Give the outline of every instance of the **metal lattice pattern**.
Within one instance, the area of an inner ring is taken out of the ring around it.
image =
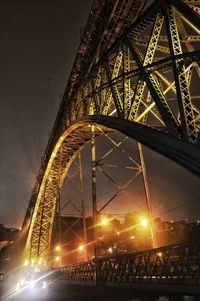
[[[200,17],[199,13],[200,1],[163,0],[154,2],[141,16],[141,12],[146,1],[120,1],[112,7],[107,26],[96,46],[96,57],[92,58],[87,71],[80,70],[79,66],[83,66],[85,51],[84,47],[89,45],[91,36],[86,25],[86,34],[88,41],[84,40],[85,46],[81,45],[80,50],[77,55],[77,59],[80,64],[75,64],[76,74],[72,72],[69,83],[64,96],[54,130],[47,151],[45,161],[43,165],[39,183],[30,206],[34,209],[31,220],[25,251],[25,258],[29,259],[43,257],[48,260],[50,249],[52,227],[54,219],[57,199],[68,168],[82,146],[90,140],[90,127],[79,124],[79,120],[90,115],[95,116],[106,115],[129,121],[152,129],[155,133],[163,131],[170,137],[193,144],[197,142],[200,126],[200,94],[197,83],[200,77],[199,61],[200,57]],[[135,13],[134,24],[130,21]],[[91,33],[95,29],[91,27]],[[84,53],[81,61],[81,53]]]
[[[105,285],[110,282],[115,283],[129,283],[151,281],[155,283],[155,279],[159,282],[169,280],[176,282],[182,279],[200,278],[200,245],[196,243],[197,244],[190,244],[180,245],[134,253],[105,258],[99,258],[98,265],[99,274],[97,276],[95,260],[84,263],[78,264],[64,268],[63,271],[66,279],[71,280],[93,280],[99,277],[99,282]]]
[[[199,33],[198,27],[191,17],[194,13],[190,6],[187,6],[188,14],[185,14],[185,7],[182,1],[173,1],[173,5],[166,1],[162,1],[159,7],[154,4],[149,12],[143,15],[129,31],[121,37],[115,45],[108,52],[92,70],[88,77],[83,80],[77,92],[71,102],[67,111],[67,125],[86,115],[92,115],[96,114],[114,116],[127,119],[135,122],[142,123],[145,117],[146,126],[162,128],[170,134],[174,135],[179,139],[181,138],[194,143],[197,139],[199,128],[199,92],[195,96],[193,87],[195,79],[193,79],[195,73],[199,74],[199,67],[196,63],[199,59],[200,54]],[[190,80],[188,77],[188,68],[190,68]],[[195,14],[196,20],[200,23],[197,14]]]
[[[58,199],[60,190],[67,172],[73,160],[76,156],[81,147],[85,145],[90,139],[90,126],[84,128],[79,127],[79,131],[65,133],[60,139],[56,147],[48,164],[39,193],[38,198],[34,210],[27,240],[25,254],[26,259],[34,259],[42,257],[48,260],[49,251],[49,247],[51,242],[51,238],[53,223],[55,215],[57,199]]]

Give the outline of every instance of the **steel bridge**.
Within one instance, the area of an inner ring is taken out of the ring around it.
[[[174,161],[194,174],[200,177],[200,150],[199,141],[200,119],[200,89],[198,84],[200,77],[200,0],[165,0],[155,1],[133,0],[119,0],[105,1],[95,0],[92,7],[81,41],[68,83],[65,91],[55,123],[32,195],[24,222],[23,229],[26,238],[23,258],[27,263],[43,257],[47,265],[51,256],[50,250],[57,203],[64,180],[72,163],[86,144],[91,143],[93,155],[92,172],[95,176],[95,139],[104,131],[116,130],[132,138],[142,144]],[[194,247],[188,246],[167,247],[162,250],[150,250],[146,252],[102,259],[98,260],[97,267],[92,260],[86,264],[66,268],[66,278],[77,278],[94,279],[98,269],[98,278],[104,283],[115,282],[162,281],[178,281],[186,278],[196,279],[199,274],[199,244]],[[94,225],[97,220],[97,213],[95,189],[95,181],[93,181],[93,213]]]

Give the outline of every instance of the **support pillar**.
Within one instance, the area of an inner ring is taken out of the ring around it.
[[[79,164],[80,186],[80,193],[81,199],[82,215],[83,225],[84,241],[84,261],[87,261],[87,231],[86,222],[85,211],[85,207],[83,195],[83,176],[82,167],[81,152],[79,152]]]
[[[96,180],[96,153],[95,134],[95,125],[92,124],[91,127],[91,142],[92,162],[92,201],[93,215],[93,219],[94,247],[94,254],[96,266],[96,286],[100,285],[99,284],[99,260],[98,255],[97,236],[97,223],[98,219],[97,202]]]
[[[142,145],[141,143],[138,143],[138,148],[141,165],[142,172],[144,185],[145,194],[147,207],[149,217],[150,221],[151,233],[152,243],[152,247],[155,248],[157,247],[157,241],[155,229],[153,218],[151,205],[150,192],[149,187],[148,180],[145,163],[144,158],[143,150]]]

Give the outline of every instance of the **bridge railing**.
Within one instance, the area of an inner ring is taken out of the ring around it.
[[[145,282],[149,281],[156,282],[156,281],[163,282],[170,281],[177,282],[181,282],[185,279],[190,282],[190,279],[194,279],[191,281],[197,281],[200,276],[200,245],[199,241],[194,243],[189,243],[180,245],[176,245],[155,249],[133,253],[129,253],[97,259],[69,266],[62,269],[65,279],[70,280],[94,280],[98,278],[102,284],[106,284],[110,282],[126,283],[137,282]]]

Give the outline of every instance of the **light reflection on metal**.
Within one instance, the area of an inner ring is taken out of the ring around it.
[[[84,253],[84,261],[87,261],[87,230],[86,219],[85,208],[85,204],[83,194],[83,180],[82,163],[81,152],[79,152],[79,167],[80,183],[80,190],[82,213],[83,226],[84,240],[84,246],[85,244]]]
[[[145,194],[147,207],[149,219],[150,219],[150,228],[152,240],[152,247],[155,248],[157,247],[157,241],[156,234],[153,217],[151,200],[150,195],[150,191],[148,181],[146,168],[144,158],[143,149],[141,144],[139,143],[138,142],[138,147],[140,159],[142,172],[143,177]],[[144,219],[140,222],[143,226],[147,226],[148,224],[148,220]]]
[[[194,5],[189,1],[155,1],[151,8],[141,15],[145,2],[141,0],[136,3],[128,0],[126,4],[138,18],[123,34],[125,23],[121,25],[120,11],[125,12],[125,20],[129,23],[131,19],[126,10],[122,10],[118,10],[121,1],[117,1],[116,9],[118,13],[116,22],[108,34],[105,29],[103,34],[104,38],[97,44],[97,56],[91,63],[81,82],[76,79],[84,72],[73,71],[68,88],[65,93],[58,116],[60,116],[54,128],[37,183],[33,195],[33,200],[30,204],[27,220],[31,219],[24,255],[24,260],[38,259],[42,255],[48,263],[58,192],[62,185],[71,164],[85,144],[90,141],[91,130],[89,125],[80,126],[79,120],[89,115],[102,116],[100,115],[115,116],[118,120],[127,119],[132,122],[136,122],[142,127],[145,119],[145,127],[150,128],[157,134],[161,132],[171,139],[175,137],[177,141],[184,141],[190,144],[196,144],[200,128],[199,93],[195,87],[195,78],[200,78],[199,61],[200,57],[199,32],[199,5]],[[104,45],[111,45],[107,34],[115,40],[117,31],[120,35],[114,45],[103,54]],[[113,7],[107,26],[108,29],[115,16]],[[82,66],[84,60],[79,51],[77,60],[83,62],[73,66]],[[96,126],[97,135],[101,133]],[[101,60],[96,65],[97,57]],[[79,84],[78,90],[75,82]],[[184,34],[183,38],[180,32]]]
[[[97,196],[96,177],[96,146],[95,141],[96,133],[96,129],[95,125],[92,124],[91,127],[91,154],[92,178],[92,203],[93,219],[93,223],[94,243],[94,255],[96,263],[96,285],[98,286],[99,270],[98,259],[99,261],[98,254],[97,235],[97,227],[98,217],[97,200]]]

